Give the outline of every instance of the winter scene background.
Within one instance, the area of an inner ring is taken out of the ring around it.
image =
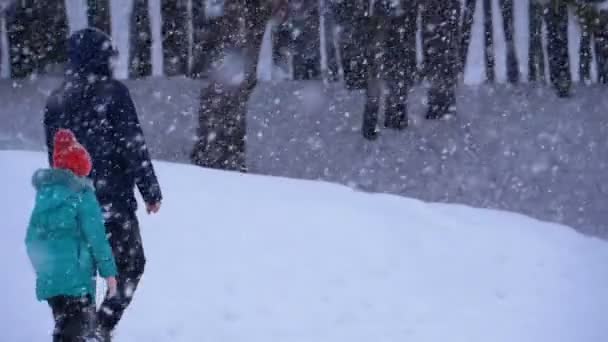
[[[148,260],[141,287],[114,337],[116,341],[575,341],[608,341],[608,119],[608,2],[577,0],[452,0],[386,1],[387,14],[380,11],[382,0],[288,0],[281,13],[264,17],[255,11],[254,25],[262,26],[261,44],[251,47],[246,6],[269,6],[274,1],[208,0],[0,0],[0,173],[8,186],[0,201],[6,212],[6,236],[0,243],[0,259],[9,279],[0,286],[9,301],[0,326],[7,341],[48,341],[53,327],[48,308],[34,300],[34,279],[22,243],[34,196],[29,180],[35,169],[45,166],[46,147],[42,119],[46,99],[63,80],[67,36],[90,25],[110,34],[118,54],[113,63],[113,76],[128,85],[165,193],[164,208],[158,217],[140,216]],[[207,90],[219,81],[228,84],[225,94],[243,105],[238,121],[219,121],[242,132],[243,151],[222,168],[195,157],[206,117],[227,115],[221,110],[211,113],[205,107],[217,94]],[[384,128],[384,120],[391,101],[391,54],[404,68],[398,73],[407,97],[408,127]],[[427,120],[433,86],[455,82],[454,102],[446,101],[450,114],[440,120]],[[427,31],[446,22],[443,40],[451,43],[448,64],[444,65]],[[407,47],[388,44],[390,33],[414,27],[415,34]],[[379,106],[380,119],[369,136],[364,125],[370,104]],[[228,86],[247,83],[252,69],[257,80],[250,94]],[[393,17],[411,23],[390,32]],[[451,10],[433,12],[432,6]]]

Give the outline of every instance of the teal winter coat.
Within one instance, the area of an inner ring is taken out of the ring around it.
[[[56,296],[68,296],[79,297],[89,295],[95,299],[97,270],[102,277],[116,276],[117,271],[111,248],[106,237],[102,212],[90,180],[76,176],[71,171],[56,169],[43,169],[35,172],[32,182],[37,192],[35,206],[32,213],[25,240],[28,255],[36,274],[36,296],[41,301]]]

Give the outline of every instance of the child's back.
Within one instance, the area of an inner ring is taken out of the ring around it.
[[[106,236],[102,213],[91,182],[86,177],[91,172],[91,161],[87,151],[77,142],[72,132],[60,129],[54,138],[53,169],[37,170],[33,177],[33,184],[36,190],[36,201],[27,231],[25,241],[28,254],[36,274],[36,295],[39,300],[46,300],[51,307],[55,321],[54,340],[63,341],[82,341],[89,333],[95,308],[94,303],[97,272],[108,281],[108,295],[113,296],[116,292],[116,267],[112,251]]]

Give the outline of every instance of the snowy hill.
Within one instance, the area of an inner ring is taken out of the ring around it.
[[[374,192],[385,192],[435,202],[458,203],[472,206],[519,212],[536,218],[565,224],[587,234],[608,239],[608,211],[604,202],[608,195],[608,121],[605,111],[608,101],[604,87],[577,87],[575,98],[565,100],[557,98],[551,89],[529,85],[511,88],[507,86],[458,87],[458,119],[449,123],[424,121],[426,90],[418,86],[410,95],[411,127],[401,133],[383,129],[377,142],[364,142],[360,132],[364,102],[362,93],[346,91],[341,84],[324,85],[319,82],[264,82],[257,87],[248,106],[248,138],[247,156],[250,172],[259,174],[330,181]],[[157,159],[188,163],[197,125],[198,97],[203,82],[183,78],[128,81],[153,156]],[[11,83],[0,81],[0,150],[23,149],[41,151],[45,148],[41,114],[47,96],[60,80],[41,78],[37,80]]]
[[[567,342],[602,342],[608,340],[608,243],[584,236],[567,227],[545,223],[515,214],[452,205],[432,204],[394,196],[357,193],[348,188],[324,183],[225,173],[166,163],[156,164],[167,197],[161,215],[154,217],[141,216],[149,263],[140,289],[118,332],[116,342],[158,341],[315,342],[368,341]],[[0,263],[4,281],[0,283],[5,315],[0,322],[4,341],[48,341],[51,324],[49,308],[34,300],[34,282],[22,241],[34,195],[28,181],[33,170],[45,164],[44,154],[21,152],[0,152],[0,175],[6,184],[0,202],[3,209],[3,237],[0,241]]]

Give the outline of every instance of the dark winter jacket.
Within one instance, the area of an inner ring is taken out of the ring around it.
[[[96,190],[97,197],[107,214],[135,212],[137,205],[133,190],[136,184],[146,203],[153,204],[161,201],[161,191],[149,155],[133,101],[126,86],[111,77],[110,58],[115,53],[109,37],[102,32],[94,29],[84,29],[73,34],[68,41],[68,65],[64,83],[48,98],[44,114],[44,123],[50,162],[52,161],[53,137],[56,131],[61,128],[70,129],[89,152],[93,162],[93,169],[91,174]]]

